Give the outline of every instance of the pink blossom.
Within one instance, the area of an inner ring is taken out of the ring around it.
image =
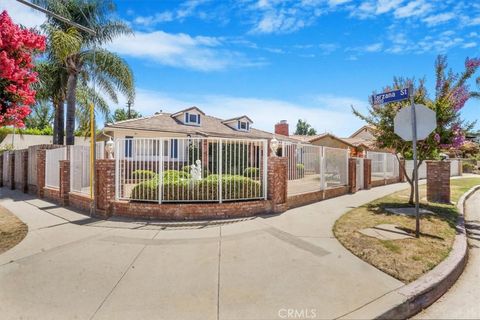
[[[0,16],[0,90],[3,94],[0,98],[0,125],[8,125],[23,126],[23,120],[30,112],[30,106],[35,103],[35,91],[31,88],[31,84],[37,81],[37,74],[33,71],[32,56],[45,49],[46,44],[45,37],[38,34],[30,30],[21,28],[17,25],[13,23],[6,11],[3,11]]]

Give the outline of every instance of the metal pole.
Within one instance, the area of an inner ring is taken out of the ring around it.
[[[60,15],[54,13],[42,7],[24,0],[16,0],[16,1],[32,8],[45,14],[53,17],[58,20],[82,30],[92,35],[95,35],[95,31],[92,29],[79,24],[72,21]]]
[[[409,90],[411,106],[412,130],[412,142],[413,156],[414,168],[413,172],[414,178],[414,185],[415,209],[416,223],[415,236],[419,239],[420,229],[419,204],[418,176],[418,170],[417,147],[417,132],[416,113],[414,101],[414,95],[413,82],[409,86]]]

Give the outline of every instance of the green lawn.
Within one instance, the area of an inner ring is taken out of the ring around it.
[[[396,215],[386,212],[385,208],[408,206],[409,190],[401,191],[374,201],[350,211],[337,220],[334,227],[335,236],[347,249],[362,259],[403,282],[410,282],[416,279],[442,261],[449,254],[455,235],[455,227],[458,214],[456,208],[456,204],[444,204],[430,203],[426,201],[426,186],[420,186],[420,206],[435,213],[421,218],[420,238],[387,241],[381,240],[361,234],[358,230],[375,226],[381,224],[394,224],[413,235],[415,228],[415,217]],[[461,196],[472,187],[480,184],[480,178],[473,178],[455,179],[451,180],[451,200],[456,203]]]

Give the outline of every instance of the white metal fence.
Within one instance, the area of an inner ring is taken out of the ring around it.
[[[399,176],[399,164],[397,159],[395,155],[390,153],[386,153],[378,152],[367,151],[367,158],[371,159],[372,165],[371,163],[372,168],[371,175],[372,181],[378,180],[382,180],[397,177]]]
[[[61,148],[46,150],[45,173],[45,186],[53,188],[59,188],[59,160],[67,160],[67,150],[66,146]]]
[[[288,162],[288,194],[293,195],[322,190],[329,187],[342,186],[348,184],[348,150],[303,144],[298,144],[282,142],[282,156],[287,158]]]
[[[160,202],[216,202],[261,199],[266,199],[267,178],[267,140],[242,139],[204,138],[142,138],[138,139],[119,139],[115,141],[116,179],[116,199]]]
[[[86,145],[75,145],[70,147],[70,189],[71,191],[89,195],[91,191],[90,164],[90,146]],[[105,157],[104,142],[96,142],[96,159],[104,159]]]

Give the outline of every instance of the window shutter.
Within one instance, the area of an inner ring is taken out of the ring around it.
[[[197,117],[197,123],[200,124],[200,116],[202,115],[198,114]]]
[[[187,113],[189,112],[185,113],[185,123],[189,123],[189,113]]]

